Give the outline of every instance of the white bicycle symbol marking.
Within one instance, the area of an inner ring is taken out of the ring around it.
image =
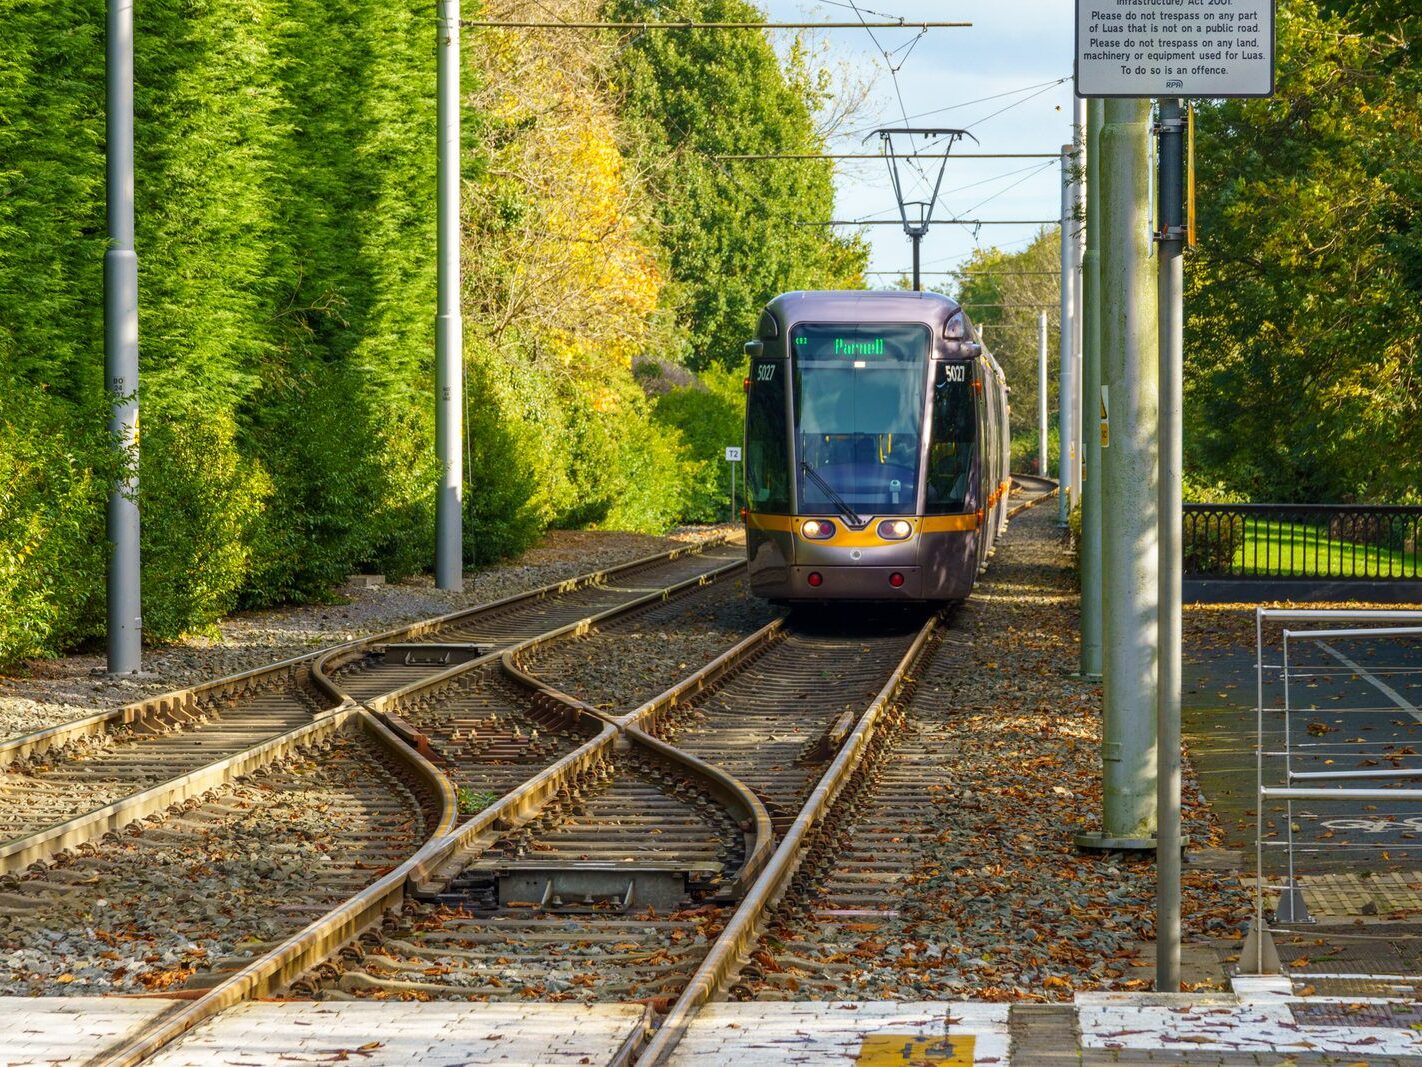
[[[1355,831],[1372,834],[1401,830],[1413,830],[1422,831],[1422,817],[1415,816],[1397,819],[1375,819],[1353,818],[1322,820],[1319,825],[1325,829],[1335,831]]]

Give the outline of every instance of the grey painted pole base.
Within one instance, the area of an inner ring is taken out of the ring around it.
[[[1108,835],[1100,831],[1091,831],[1075,835],[1073,839],[1075,846],[1079,849],[1093,851],[1154,851],[1157,847],[1156,838],[1119,837]]]
[[[1312,917],[1300,888],[1296,885],[1292,885],[1282,891],[1275,912],[1275,921],[1283,923],[1298,924],[1314,924],[1318,921]]]
[[[1268,929],[1252,921],[1240,953],[1240,963],[1235,973],[1242,975],[1279,975],[1284,973],[1281,961],[1276,946]]]
[[[1101,185],[1100,316],[1101,379],[1107,418],[1103,431],[1101,484],[1103,667],[1102,702],[1102,831],[1116,840],[1152,840],[1157,834],[1156,744],[1158,629],[1158,352],[1157,290],[1150,236],[1150,103],[1143,100],[1108,99],[1099,144]]]

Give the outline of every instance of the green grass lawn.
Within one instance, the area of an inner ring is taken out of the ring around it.
[[[1418,555],[1370,545],[1328,539],[1326,528],[1295,523],[1246,519],[1243,539],[1234,556],[1235,573],[1310,577],[1316,574],[1340,578],[1413,578],[1422,574]]]

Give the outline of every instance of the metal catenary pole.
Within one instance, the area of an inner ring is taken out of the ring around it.
[[[1102,537],[1103,633],[1103,831],[1077,837],[1082,847],[1153,848],[1156,825],[1156,776],[1157,610],[1158,344],[1155,283],[1150,270],[1150,103],[1141,99],[1108,99],[1099,141],[1101,200],[1100,300],[1103,395],[1108,417],[1104,420]]]
[[[1048,334],[1047,315],[1045,311],[1040,311],[1038,326],[1038,433],[1039,437],[1038,474],[1044,477],[1048,475]]]
[[[1081,620],[1080,673],[1086,677],[1100,677],[1102,668],[1101,573],[1101,530],[1102,484],[1100,417],[1100,221],[1099,140],[1104,104],[1100,98],[1088,102],[1086,178],[1086,235],[1082,275],[1082,327],[1083,373],[1082,406],[1083,443],[1082,516],[1079,564],[1081,587]]]
[[[1078,98],[1075,102],[1073,137],[1072,235],[1072,351],[1073,359],[1072,434],[1074,504],[1079,506],[1082,498],[1084,457],[1082,435],[1083,405],[1083,265],[1085,245],[1086,176],[1087,154],[1086,129],[1086,100]]]
[[[1076,488],[1073,481],[1075,462],[1071,446],[1072,398],[1076,390],[1072,378],[1072,281],[1070,232],[1072,227],[1071,211],[1073,200],[1071,184],[1072,146],[1064,144],[1060,154],[1061,188],[1060,258],[1061,266],[1059,335],[1060,369],[1058,400],[1059,444],[1059,525],[1066,526]]]
[[[1159,103],[1158,200],[1159,430],[1159,682],[1157,707],[1158,761],[1157,900],[1156,991],[1178,993],[1180,984],[1181,862],[1181,665],[1183,333],[1184,165],[1185,121],[1180,101],[1163,98]]]
[[[108,428],[123,461],[123,471],[111,486],[107,504],[107,534],[110,546],[107,576],[107,660],[110,673],[139,672],[142,662],[140,523],[138,500],[139,411],[138,390],[138,288],[134,229],[133,0],[109,0],[107,11],[106,71],[107,243],[104,262],[105,383],[113,401]]]
[[[460,24],[458,0],[439,0],[437,82],[438,110],[438,211],[437,228],[438,300],[436,332],[436,448],[441,473],[436,502],[436,583],[439,588],[459,591],[463,589],[462,509],[462,320],[460,304],[460,176],[459,155],[460,133]]]

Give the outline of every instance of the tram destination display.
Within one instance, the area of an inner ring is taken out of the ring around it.
[[[1192,98],[1263,97],[1273,93],[1275,0],[1076,0],[1075,89],[1081,97]]]

